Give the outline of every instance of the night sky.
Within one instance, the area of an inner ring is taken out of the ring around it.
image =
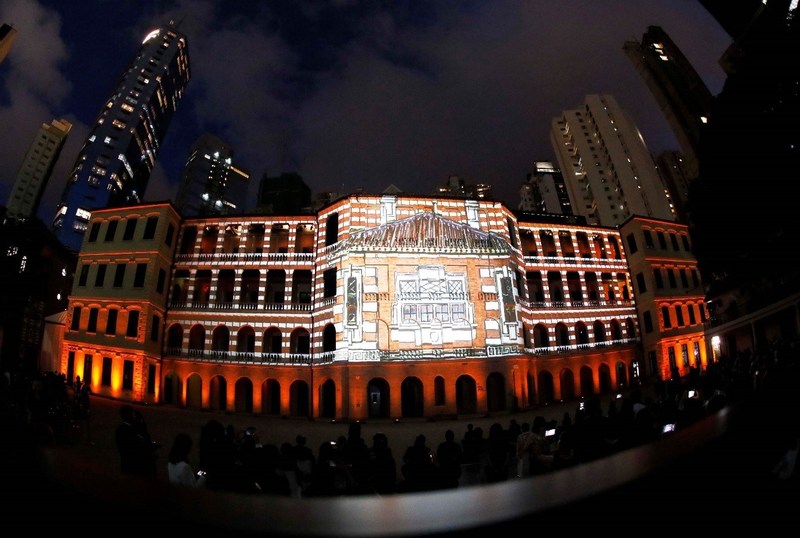
[[[534,160],[556,160],[549,138],[550,122],[565,109],[580,107],[586,94],[609,93],[634,117],[652,154],[679,147],[652,96],[621,48],[626,40],[639,40],[649,24],[661,26],[684,52],[715,95],[721,90],[725,77],[717,61],[732,40],[696,0],[427,1],[277,1],[3,0],[0,4],[0,23],[12,24],[19,34],[0,70],[0,205],[5,203],[22,160],[39,126],[61,116],[74,124],[37,215],[49,224],[73,162],[94,120],[148,31],[173,19],[188,39],[192,77],[162,147],[144,199],[154,201],[174,198],[190,145],[206,130],[233,145],[235,163],[252,173],[250,192],[255,195],[261,175],[298,171],[314,192],[329,190],[345,193],[360,188],[377,193],[392,184],[409,193],[430,194],[451,175],[459,175],[469,183],[492,183],[497,197],[516,209],[519,189]]]

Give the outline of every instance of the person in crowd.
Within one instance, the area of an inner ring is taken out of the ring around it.
[[[146,429],[143,425],[144,421],[139,413],[139,418],[133,407],[127,403],[120,407],[120,417],[122,422],[118,425],[115,431],[115,440],[120,458],[120,468],[123,473],[150,478],[156,478],[155,464],[157,457],[157,447],[150,439]]]
[[[453,488],[458,487],[461,474],[461,466],[463,458],[463,451],[460,443],[455,440],[455,434],[453,430],[449,429],[445,431],[444,440],[437,446],[436,455],[436,462],[440,469],[442,480],[442,486],[446,488]]]
[[[373,443],[370,449],[371,473],[370,485],[372,489],[376,494],[383,495],[395,493],[397,489],[397,472],[396,461],[389,446],[388,437],[383,432],[378,432],[373,435]]]
[[[167,472],[170,484],[194,488],[195,487],[203,486],[205,482],[205,473],[201,471],[197,473],[193,470],[189,460],[193,442],[190,436],[186,433],[180,432],[175,437],[168,455]]]

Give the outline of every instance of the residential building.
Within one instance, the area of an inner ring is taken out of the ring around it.
[[[54,120],[49,124],[42,124],[24,158],[16,179],[12,187],[7,204],[7,213],[9,217],[18,218],[29,218],[35,216],[38,210],[40,201],[65,142],[72,125],[68,120]]]
[[[532,171],[527,177],[520,189],[518,210],[528,212],[572,215],[572,210],[569,195],[560,170],[548,161],[536,161]]]
[[[175,206],[184,217],[197,216],[210,216],[243,213],[247,199],[250,173],[233,163],[233,150],[231,146],[210,133],[205,133],[192,145],[185,168],[182,183],[177,194]]]
[[[476,184],[468,183],[462,178],[456,175],[450,175],[446,183],[438,187],[437,193],[442,195],[473,198],[480,199],[489,199],[492,194],[492,190],[491,185],[480,183]]]
[[[77,250],[81,244],[92,211],[106,207],[136,204],[142,200],[161,145],[190,76],[187,38],[172,25],[151,31],[147,36],[98,116],[67,180],[65,189],[53,221],[53,227],[59,239],[68,247]]]
[[[660,26],[649,26],[642,37],[641,42],[633,40],[624,42],[623,49],[650,90],[676,138],[684,155],[684,166],[690,178],[696,178],[699,173],[698,155],[701,130],[708,121],[711,113],[713,97],[710,91],[689,61],[667,33]]]
[[[645,371],[641,374],[661,379],[686,377],[693,368],[702,373],[712,361],[704,335],[704,325],[708,318],[705,302],[705,291],[692,249],[688,226],[677,222],[633,216],[621,225],[620,233],[626,246],[627,262],[634,285]]]
[[[605,226],[617,226],[634,214],[675,221],[676,216],[671,200],[640,132],[633,121],[611,95],[587,95],[583,107],[564,111],[562,116],[552,121],[551,139],[575,214],[584,215],[589,223]]]
[[[92,392],[122,399],[243,413],[354,420],[500,412],[598,393],[603,395],[632,385],[639,370],[639,328],[623,246],[617,229],[588,226],[577,217],[539,215],[537,220],[520,219],[500,202],[447,197],[359,193],[342,197],[309,215],[251,215],[180,219],[168,203],[95,211],[81,252],[61,361],[68,378],[85,371],[90,356]],[[128,244],[119,234],[134,217],[140,225]],[[148,239],[139,235],[145,219],[156,219]],[[116,286],[108,284],[120,265],[129,269]],[[112,309],[118,311],[110,336],[107,320]],[[163,270],[171,271],[169,290],[163,287]],[[137,265],[145,266],[138,280],[131,274]],[[129,322],[131,311],[141,312],[133,325]]]

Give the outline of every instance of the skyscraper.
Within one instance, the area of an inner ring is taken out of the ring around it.
[[[247,196],[247,191],[250,174],[233,165],[233,151],[231,146],[209,133],[205,133],[193,144],[185,167],[183,180],[176,199],[176,206],[183,216],[210,216],[242,213]]]
[[[35,216],[43,193],[72,125],[68,120],[52,120],[51,124],[42,124],[33,142],[27,151],[10,194],[7,204],[7,214],[12,217],[19,218],[27,218]]]
[[[259,186],[258,200],[256,209],[258,213],[270,215],[279,214],[297,215],[310,213],[311,203],[311,190],[300,175],[294,172],[287,172],[273,178],[264,173]],[[328,199],[326,203],[332,201]]]
[[[5,23],[0,26],[0,63],[2,63],[10,50],[18,31],[10,25]]]
[[[518,209],[528,212],[561,214],[572,215],[572,210],[568,192],[561,171],[548,161],[535,161],[533,172],[529,173],[527,179],[520,189],[520,201]]]
[[[711,111],[713,96],[694,68],[678,47],[664,30],[657,26],[649,26],[641,41],[626,41],[623,49],[651,91],[677,139],[683,152],[685,165],[690,177],[697,177],[699,168],[697,156],[702,126],[707,123]]]
[[[190,77],[187,39],[171,25],[153,31],[148,34],[112,94],[106,102],[76,160],[54,218],[53,227],[59,240],[74,251],[79,250],[92,209],[139,203],[143,196],[159,150],[174,112]]]
[[[641,134],[633,121],[611,95],[588,95],[582,108],[563,111],[562,116],[552,121],[551,139],[572,204],[573,214],[585,216],[588,223],[616,227],[632,215],[644,216],[675,221],[675,213],[668,194]]]

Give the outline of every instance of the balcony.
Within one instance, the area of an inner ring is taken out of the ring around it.
[[[170,302],[169,308],[175,310],[232,311],[288,312],[310,312],[312,309],[312,303],[263,303],[241,302],[237,303],[231,302],[218,302],[213,303],[205,302]]]

